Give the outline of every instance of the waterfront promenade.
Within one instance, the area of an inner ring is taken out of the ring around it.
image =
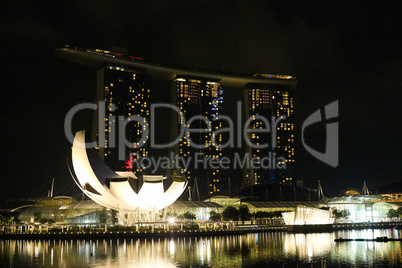
[[[99,231],[90,231],[68,232],[31,232],[27,233],[13,232],[6,232],[0,235],[0,239],[47,239],[49,238],[66,239],[95,238],[140,238],[163,237],[201,236],[220,235],[239,234],[243,234],[261,232],[278,232],[286,231],[286,226],[280,226],[259,227],[251,226],[238,226],[240,227],[229,229],[205,230],[187,230],[165,231],[164,230],[158,231],[109,231],[105,232]]]
[[[141,238],[164,237],[174,237],[197,236],[232,235],[262,232],[286,232],[288,228],[284,225],[258,226],[254,225],[244,225],[226,229],[194,230],[145,230],[147,231],[141,230],[139,231],[127,229],[104,231],[68,231],[63,232],[57,231],[31,232],[8,232],[0,233],[0,239],[63,239],[102,238]],[[338,223],[333,225],[333,230],[373,229],[377,229],[402,228],[402,222],[380,222],[376,223]]]

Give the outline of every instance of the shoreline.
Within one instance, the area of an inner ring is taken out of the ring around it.
[[[17,239],[84,239],[88,238],[92,239],[117,238],[142,238],[175,237],[200,236],[219,235],[233,235],[263,232],[293,232],[285,226],[257,227],[246,227],[226,230],[194,230],[158,231],[91,231],[69,232],[59,232],[23,233],[15,232],[17,233],[8,232],[0,234],[0,240]],[[339,223],[332,225],[332,229],[327,231],[313,230],[309,230],[301,233],[333,232],[339,230],[377,229],[384,229],[395,228],[402,229],[402,222],[379,222],[377,223]]]
[[[398,228],[402,229],[402,222],[400,221],[393,221],[389,222],[380,222],[352,223],[337,223],[333,225],[333,230],[339,230],[358,229],[385,229],[398,227]]]
[[[9,239],[46,239],[51,238],[64,239],[101,238],[142,238],[175,237],[198,236],[221,235],[232,235],[263,232],[282,232],[287,230],[285,226],[280,227],[260,228],[256,227],[228,230],[195,230],[173,231],[118,231],[98,232],[94,231],[86,232],[60,232],[26,233],[6,233],[0,234],[0,239],[6,240]]]

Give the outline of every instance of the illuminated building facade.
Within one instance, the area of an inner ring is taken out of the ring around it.
[[[293,98],[293,92],[290,86],[286,86],[267,84],[249,84],[245,91],[246,115],[246,119],[252,119],[249,128],[260,131],[267,128],[269,129],[269,133],[263,132],[249,132],[249,140],[254,146],[248,146],[247,151],[251,157],[260,161],[264,158],[269,159],[270,163],[269,168],[253,168],[251,164],[244,172],[244,185],[250,185],[271,182],[275,182],[292,184],[292,169],[295,159],[294,155],[295,145],[294,115]],[[259,116],[261,116],[267,120],[270,125],[268,127]],[[264,148],[257,148],[257,146],[261,146],[265,144],[269,145]]]
[[[220,84],[213,82],[207,82],[204,100],[207,108],[206,115],[211,122],[211,126],[213,133],[207,140],[209,142],[210,146],[207,151],[207,158],[218,158],[222,157],[222,135],[223,134],[219,133],[215,135],[214,132],[222,128],[222,122],[218,120],[220,114],[222,114],[223,98],[223,92],[222,87]],[[214,170],[208,170],[208,194],[219,194],[220,190],[221,192],[225,186],[224,179],[221,174],[219,168]]]
[[[310,207],[302,205],[297,205],[295,211],[289,212],[283,212],[282,215],[286,225],[316,225],[329,224],[333,224],[335,219],[332,216],[332,211],[324,210],[317,208]]]
[[[100,144],[99,153],[114,170],[131,169],[131,160],[128,165],[123,161],[116,162],[115,150],[111,148],[109,130],[116,126],[114,119],[109,120],[109,116],[127,116],[137,114],[145,118],[149,117],[148,106],[149,92],[148,77],[154,86],[154,81],[162,81],[168,85],[160,90],[172,89],[172,103],[180,107],[186,119],[196,115],[205,115],[211,122],[211,131],[221,128],[221,122],[211,120],[222,113],[223,95],[223,90],[246,90],[246,105],[254,108],[245,110],[248,117],[254,115],[274,116],[286,115],[287,119],[280,122],[278,126],[277,144],[275,148],[260,150],[251,148],[247,149],[251,156],[260,157],[267,156],[271,152],[284,157],[287,165],[286,170],[246,170],[243,182],[246,186],[270,181],[291,182],[293,177],[289,173],[294,161],[293,98],[291,90],[296,86],[297,82],[295,77],[287,75],[277,75],[259,74],[253,75],[218,73],[162,65],[154,62],[146,61],[140,58],[105,50],[71,47],[67,46],[56,51],[60,56],[72,61],[99,69],[98,76],[98,100],[104,100],[108,104],[113,103],[120,108],[106,114],[104,119],[105,141]],[[190,181],[190,185],[194,185],[194,179],[198,178],[203,181],[202,188],[210,195],[221,194],[229,188],[227,181],[223,182],[222,170],[209,170],[201,168],[185,170],[181,168],[173,170],[166,170],[173,175],[186,175]],[[216,148],[211,141],[211,134],[201,133],[191,133],[191,140],[202,148],[194,148],[187,138],[182,138],[178,145],[168,149],[183,158],[194,157],[195,152],[204,153],[206,158],[219,158],[222,154],[222,148]],[[157,133],[165,137],[177,137],[180,129],[184,123],[174,117],[169,128],[165,128],[168,133]],[[133,124],[128,129],[127,137],[134,143],[141,134],[141,129]],[[125,157],[130,160],[131,153],[136,153],[135,157],[149,155],[147,147],[126,151]],[[255,135],[251,140],[255,143],[261,143],[268,138],[262,135]],[[241,167],[233,172],[234,182],[242,176]],[[203,125],[202,120],[192,122],[191,128],[196,128]],[[215,137],[216,145],[222,142],[222,133]],[[259,128],[263,126],[256,123],[253,127]],[[117,88],[123,89],[118,94]],[[240,141],[236,146],[242,146]]]
[[[295,211],[287,212],[282,212],[283,219],[287,227],[287,231],[292,232],[313,232],[328,231],[332,230],[333,226],[332,225],[336,219],[332,217],[332,211],[325,210],[317,208],[301,205],[297,205]]]
[[[148,77],[144,72],[121,67],[111,66],[107,66],[97,71],[97,101],[104,101],[106,109],[105,113],[104,122],[98,122],[103,119],[96,118],[93,132],[97,134],[99,142],[99,154],[104,160],[106,164],[116,170],[131,170],[135,173],[142,170],[137,170],[133,163],[137,157],[144,157],[148,156],[148,143],[143,145],[138,143],[143,133],[143,128],[141,124],[135,120],[130,119],[131,116],[139,116],[149,122],[149,103],[150,93]],[[119,142],[123,141],[118,137],[123,134],[132,146],[126,148],[123,156],[118,155]],[[104,140],[100,140],[98,130],[98,124],[104,124]],[[126,123],[125,133],[119,133],[119,125],[123,124],[122,119],[127,120]]]
[[[177,131],[187,126],[193,129],[205,129],[207,132],[201,132],[191,133],[188,138],[185,134],[177,145],[176,152],[180,157],[187,158],[191,157],[191,161],[195,161],[195,154],[198,153],[204,157],[209,158],[218,158],[222,156],[222,149],[220,146],[222,143],[222,134],[215,135],[214,132],[222,127],[222,122],[214,119],[221,115],[223,102],[223,90],[221,85],[217,82],[181,77],[177,77],[174,82],[174,95],[176,99],[176,104],[181,111],[183,117],[178,116],[177,123]],[[181,168],[178,172],[189,179],[194,178],[207,179],[208,189],[209,194],[219,193],[222,189],[222,180],[219,169],[204,168],[196,168],[193,162],[190,169]],[[203,116],[210,121],[210,125],[200,118],[190,123],[191,118],[199,115]]]
[[[161,175],[142,175],[137,177],[133,172],[119,171],[114,171],[100,159],[100,157],[84,144],[87,142],[84,130],[76,133],[72,149],[72,165],[71,174],[78,187],[91,199],[97,203],[107,208],[115,210],[119,213],[119,221],[125,224],[141,221],[157,221],[158,213],[164,209],[164,216],[166,221],[167,207],[176,201],[187,187],[187,178],[180,176],[172,176],[168,178]]]
[[[340,219],[340,221],[349,222],[380,222],[389,220],[387,214],[390,209],[396,209],[400,206],[398,201],[388,196],[374,195],[350,195],[348,196],[334,197],[326,200],[326,205],[332,209],[336,209],[340,211],[346,210],[351,214],[346,218]]]

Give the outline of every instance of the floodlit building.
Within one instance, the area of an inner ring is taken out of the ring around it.
[[[183,214],[187,212],[189,212],[195,215],[196,216],[196,220],[209,220],[211,212],[213,211],[217,213],[222,213],[225,207],[216,203],[212,202],[190,201],[177,201],[170,205],[168,209],[168,213],[174,214],[177,215]]]
[[[244,202],[241,204],[247,205],[249,208],[251,213],[255,213],[260,211],[263,212],[278,212],[291,211],[295,211],[296,207],[300,205],[302,205],[316,208],[320,207],[318,202]]]
[[[398,203],[390,197],[389,201],[385,196],[369,195],[348,195],[350,196],[345,196],[330,198],[326,201],[326,206],[331,207],[329,208],[340,210],[340,211],[345,210],[349,211],[350,215],[342,221],[351,222],[375,222],[388,221],[389,219],[387,215],[389,209],[397,209],[402,203]]]
[[[114,224],[113,215],[112,211],[90,200],[76,201],[72,197],[64,196],[57,196],[53,197],[30,198],[21,200],[15,200],[18,205],[11,202],[12,208],[5,210],[9,215],[14,215],[17,220],[19,226],[24,226],[24,231],[32,231],[36,228],[46,225],[71,226],[102,226],[106,225],[113,226]]]
[[[395,193],[380,194],[376,195],[383,198],[382,201],[390,202],[401,203],[402,203],[402,192],[399,192]]]
[[[120,222],[128,224],[140,221],[156,221],[159,210],[164,209],[166,215],[168,206],[172,204],[182,194],[186,187],[187,181],[186,177],[176,176],[171,176],[170,183],[166,177],[155,175],[137,177],[131,172],[115,172],[108,167],[99,157],[96,152],[86,148],[85,131],[76,132],[74,143],[72,149],[72,175],[79,188],[91,199],[104,207],[118,211]]]
[[[249,153],[251,159],[257,159],[260,164],[266,163],[263,165],[269,168],[263,168],[261,164],[255,168],[252,164],[244,170],[243,185],[250,185],[274,182],[292,184],[293,178],[292,171],[295,159],[295,139],[294,116],[294,102],[293,93],[294,85],[256,84],[249,84],[245,90],[246,118],[253,118],[249,128],[257,131],[249,133],[248,139],[253,146],[247,145],[247,153]],[[261,117],[265,118],[269,122],[265,122]],[[268,132],[260,132],[268,128]],[[259,75],[268,77],[271,75]],[[265,143],[266,147],[262,147]]]
[[[222,196],[216,195],[211,197],[204,201],[211,202],[213,202],[221,205],[225,207],[232,206],[236,208],[237,208],[242,204],[241,202],[241,198],[236,197]]]
[[[328,210],[304,206],[299,204],[294,211],[290,212],[283,212],[282,215],[285,223],[289,231],[297,231],[295,232],[304,231],[308,231],[309,229],[313,231],[321,231],[327,229],[331,229],[334,222],[335,218],[332,217],[332,212]]]
[[[195,129],[204,129],[208,132],[198,132],[192,133],[188,136],[184,135],[174,149],[175,153],[182,158],[191,160],[188,170],[182,167],[176,171],[179,174],[185,175],[188,180],[199,178],[206,179],[208,187],[208,194],[219,194],[222,190],[222,184],[223,180],[219,168],[212,169],[208,166],[205,168],[196,167],[195,162],[195,154],[199,154],[207,158],[218,158],[222,156],[222,149],[220,146],[222,143],[222,134],[214,131],[218,131],[222,126],[222,122],[217,119],[222,115],[223,103],[223,91],[222,87],[219,83],[202,79],[197,79],[185,77],[179,77],[174,80],[173,90],[172,94],[176,99],[175,103],[181,111],[180,116],[175,115],[172,120],[178,123],[173,127],[174,131],[173,138],[177,137],[179,130],[188,127]],[[200,119],[195,120],[190,124],[189,120],[194,117],[201,115],[210,122]]]
[[[101,119],[97,112],[94,117],[93,132],[93,139],[99,141],[99,146],[98,150],[99,154],[108,166],[115,170],[130,170],[135,174],[144,170],[134,165],[135,159],[142,158],[149,156],[149,142],[143,143],[139,143],[144,131],[142,123],[149,122],[150,112],[150,96],[149,77],[142,70],[125,68],[113,65],[108,65],[97,70],[97,83],[96,102],[105,102],[105,112]],[[119,143],[122,140],[117,141],[120,137],[124,137],[132,145],[119,155]],[[118,126],[125,124],[124,133]],[[143,122],[133,117],[138,115]]]
[[[77,201],[64,205],[59,208],[59,211],[64,215],[64,219],[63,223],[66,223],[70,225],[78,225],[89,224],[106,225],[104,224],[112,225],[114,224],[113,220],[112,211],[108,210],[104,207],[96,203],[91,200],[85,200],[77,202]]]
[[[70,204],[74,202],[73,198],[66,196],[58,196],[54,197],[30,198],[25,200],[24,204],[10,209],[10,212],[16,212],[18,220],[29,223],[34,223],[42,218],[50,220],[57,222],[63,221],[69,215],[62,214],[64,213],[58,209],[62,206]]]
[[[104,117],[97,121],[104,131],[97,136],[100,142],[99,153],[113,168],[131,170],[137,175],[145,170],[137,170],[132,164],[136,157],[149,156],[149,149],[146,145],[128,150],[124,156],[127,163],[121,161],[114,165],[116,161],[116,154],[111,147],[111,131],[116,123],[111,116],[118,115],[127,117],[134,114],[138,114],[146,118],[149,114],[149,101],[152,97],[149,85],[150,81],[166,81],[173,91],[169,102],[178,106],[186,119],[196,115],[204,116],[212,122],[207,128],[210,133],[199,132],[192,134],[193,145],[186,137],[182,138],[178,144],[169,150],[180,156],[189,159],[197,152],[204,153],[205,157],[210,159],[219,158],[225,155],[222,147],[212,145],[212,137],[215,137],[215,145],[219,145],[225,142],[221,133],[214,136],[213,132],[222,128],[222,122],[213,120],[223,114],[223,92],[229,90],[246,90],[246,119],[243,114],[239,116],[240,125],[250,117],[263,116],[270,120],[272,116],[287,116],[277,126],[276,146],[265,149],[248,148],[244,153],[248,153],[252,157],[260,158],[269,157],[284,157],[281,166],[286,165],[286,169],[277,169],[275,162],[270,169],[239,168],[244,175],[243,181],[245,185],[252,185],[270,181],[291,183],[293,179],[291,172],[294,161],[293,90],[297,83],[296,78],[288,75],[271,75],[267,74],[245,75],[211,72],[162,65],[135,57],[116,52],[97,49],[84,49],[67,47],[56,50],[58,54],[69,60],[94,67],[98,69],[98,95],[97,100],[103,100],[109,105],[114,104],[123,109],[112,111],[108,110]],[[227,179],[220,168],[175,168],[166,172],[166,174],[185,175],[193,186],[195,178],[201,179],[207,187],[202,192],[212,195],[218,195],[228,192]],[[172,111],[172,128],[166,136],[178,133],[185,124]],[[262,133],[249,137],[254,144],[260,144],[272,138],[270,133]],[[138,125],[133,124],[128,129],[130,140],[134,143],[142,133]],[[256,119],[250,126],[254,129],[262,129],[262,124]],[[195,143],[199,144],[203,148],[191,148]],[[194,126],[203,126],[200,121],[195,121]],[[241,147],[240,141],[236,146]]]

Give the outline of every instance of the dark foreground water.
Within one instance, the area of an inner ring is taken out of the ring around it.
[[[241,235],[181,238],[130,239],[96,240],[0,240],[0,267],[167,267],[323,267],[402,267],[402,252],[401,242],[351,242],[335,243],[334,238],[374,238],[378,236],[385,236],[397,238],[402,237],[401,231],[390,229],[382,230],[340,231],[332,233],[308,234],[291,234],[284,232],[270,232]]]

